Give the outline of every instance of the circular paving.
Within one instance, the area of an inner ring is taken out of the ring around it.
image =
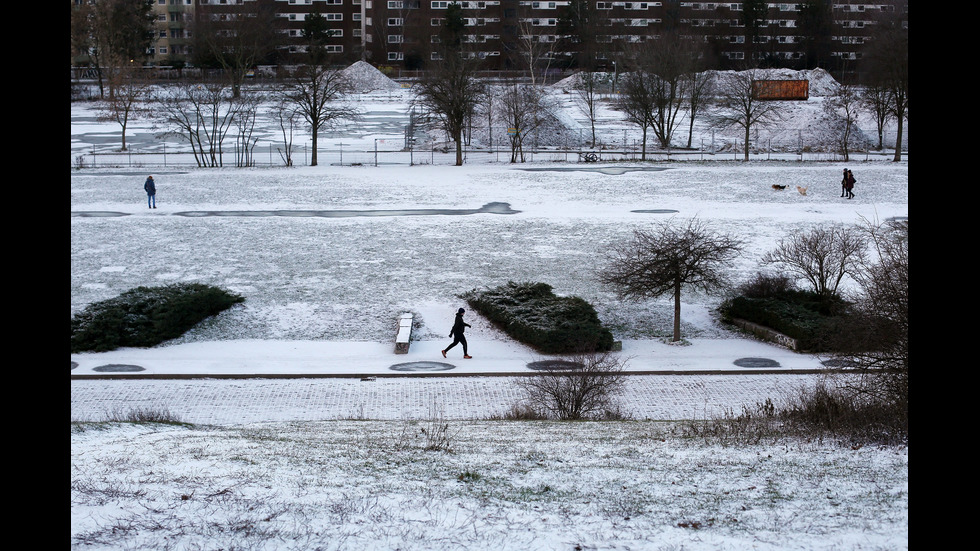
[[[420,361],[418,362],[411,362],[392,365],[389,369],[394,371],[409,372],[421,372],[446,371],[454,369],[456,365],[440,362]]]
[[[577,370],[581,369],[585,366],[579,362],[564,360],[545,360],[541,361],[537,361],[526,364],[526,367],[533,370],[544,371],[554,371]]]
[[[120,364],[108,364],[106,365],[100,366],[93,368],[93,371],[100,372],[116,373],[137,372],[146,370],[143,367],[134,365]]]
[[[750,358],[741,358],[734,361],[734,364],[740,367],[755,368],[765,368],[782,367],[776,360],[765,358],[748,357]]]
[[[840,368],[852,368],[859,367],[858,363],[852,360],[844,359],[830,359],[828,360],[821,361],[821,365],[824,365],[825,367]]]

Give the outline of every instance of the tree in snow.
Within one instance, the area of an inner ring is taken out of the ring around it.
[[[813,291],[823,298],[837,297],[839,287],[846,276],[856,274],[864,259],[867,241],[863,233],[852,227],[837,224],[828,226],[821,226],[808,230],[795,232],[783,239],[775,249],[765,254],[761,260],[763,264],[779,266],[798,279],[808,282]]]
[[[474,114],[483,95],[484,85],[476,76],[480,60],[464,48],[465,22],[458,4],[452,2],[446,10],[445,22],[439,36],[439,61],[428,68],[414,88],[416,92],[415,101],[427,114],[440,123],[443,129],[456,146],[456,166],[463,166],[463,135],[467,123]]]
[[[681,293],[684,288],[699,290],[708,293],[717,293],[728,286],[729,281],[725,270],[741,250],[742,242],[731,235],[714,231],[695,217],[684,226],[669,222],[660,224],[651,230],[635,230],[632,240],[613,246],[609,266],[599,274],[601,282],[614,288],[622,298],[643,299],[671,294],[674,299],[673,341],[680,341]]]
[[[724,128],[739,128],[743,133],[743,146],[744,160],[748,162],[752,130],[771,125],[781,119],[780,102],[761,100],[755,96],[753,81],[766,78],[765,71],[757,70],[726,73],[719,76],[717,104],[717,112],[715,116],[715,125]]]

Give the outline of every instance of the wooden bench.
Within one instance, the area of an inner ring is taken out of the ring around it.
[[[404,313],[399,318],[398,327],[395,342],[395,354],[406,354],[409,350],[411,335],[413,318],[413,314],[409,313]]]

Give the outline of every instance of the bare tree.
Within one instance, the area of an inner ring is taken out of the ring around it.
[[[577,79],[574,87],[576,98],[581,109],[589,119],[591,132],[591,147],[596,148],[596,122],[598,118],[598,112],[600,97],[600,87],[602,83],[602,79],[597,72],[585,70],[580,72],[576,75]]]
[[[312,144],[311,166],[318,166],[318,139],[320,131],[341,120],[354,120],[358,115],[357,109],[344,100],[353,88],[351,82],[342,71],[317,64],[309,64],[297,70],[283,94],[296,105],[297,111],[310,127]]]
[[[544,417],[552,417],[562,420],[575,420],[606,415],[617,410],[615,399],[624,388],[626,362],[607,352],[581,354],[558,360],[544,360],[541,364],[549,364],[534,374],[519,378],[517,384],[524,394],[524,405]]]
[[[680,120],[680,111],[688,93],[686,76],[694,70],[695,50],[688,40],[671,31],[659,39],[647,41],[636,49],[633,56],[638,72],[645,73],[646,86],[638,90],[632,90],[628,86],[626,92],[636,91],[644,95],[649,95],[649,99],[637,98],[641,102],[650,102],[650,125],[661,146],[668,149]]]
[[[880,150],[884,148],[884,129],[891,117],[891,110],[889,109],[890,99],[890,93],[886,87],[873,83],[862,88],[861,95],[862,104],[865,109],[872,117],[876,124],[877,138],[877,149]]]
[[[521,3],[518,8],[519,14],[517,21],[518,42],[519,46],[516,54],[527,71],[532,85],[538,84],[537,76],[539,68],[546,75],[555,54],[557,42],[557,35],[542,34],[533,24],[534,20],[531,16],[530,3]]]
[[[131,121],[148,115],[148,110],[144,104],[149,95],[150,87],[149,83],[139,77],[138,73],[134,68],[125,66],[112,71],[109,86],[114,92],[98,102],[98,120],[105,122],[115,122],[121,126],[121,151],[127,151],[126,136],[127,127]]]
[[[863,292],[856,303],[857,317],[847,328],[847,346],[840,357],[861,369],[864,375],[856,389],[877,400],[902,407],[907,415],[908,395],[908,220],[883,223],[868,223],[866,229],[873,253],[862,265],[856,276]]]
[[[849,154],[856,130],[861,102],[860,94],[853,86],[845,84],[838,84],[831,95],[824,101],[824,110],[836,125],[836,146],[841,153],[844,161],[849,161]]]
[[[504,88],[500,101],[498,115],[502,122],[512,131],[509,135],[511,151],[510,163],[525,162],[524,145],[526,139],[537,131],[549,117],[549,107],[546,102],[547,95],[540,87],[522,84],[513,84]]]
[[[463,48],[464,21],[458,4],[452,2],[446,10],[446,20],[441,32],[439,55],[441,59],[425,72],[415,87],[415,100],[418,105],[439,123],[455,145],[456,153],[456,166],[463,166],[463,137],[467,122],[471,119],[483,94],[484,87],[476,73],[480,60]]]
[[[275,95],[275,99],[272,110],[273,116],[279,127],[282,136],[283,147],[277,151],[287,167],[293,166],[293,138],[295,130],[299,123],[302,117],[295,103],[283,93],[279,93]]]
[[[776,249],[765,254],[760,261],[764,264],[779,266],[800,280],[808,282],[813,291],[826,299],[837,295],[839,286],[846,276],[856,274],[864,259],[867,246],[867,240],[864,234],[855,228],[837,224],[817,227],[806,231],[799,231],[782,240]]]
[[[101,95],[112,97],[114,93],[114,85],[123,81],[115,74],[128,68],[140,67],[152,42],[154,17],[152,13],[153,0],[101,0],[90,6],[80,9],[78,16],[72,18],[73,47],[87,53],[98,74]]]
[[[707,105],[711,96],[713,95],[713,87],[715,80],[714,73],[707,71],[692,71],[685,76],[686,98],[686,104],[688,112],[688,129],[687,148],[692,148],[694,125],[696,119]]]
[[[260,106],[266,99],[264,95],[259,93],[244,94],[236,100],[236,112],[232,122],[237,129],[235,137],[236,166],[241,167],[254,166],[253,152],[258,140],[255,136],[255,126]]]
[[[730,284],[725,270],[741,250],[743,244],[733,236],[715,231],[696,218],[681,227],[672,222],[661,223],[651,231],[636,230],[631,241],[613,246],[609,266],[598,276],[603,283],[614,288],[621,297],[635,299],[653,298],[672,293],[674,301],[673,341],[680,341],[681,293],[684,288],[700,290],[707,293],[718,293]]]
[[[752,130],[770,125],[781,119],[779,102],[760,100],[755,96],[753,82],[765,76],[765,72],[758,70],[737,71],[720,75],[718,94],[718,111],[715,117],[715,124],[723,128],[738,128],[743,131],[744,151],[744,160],[748,162]]]
[[[645,71],[640,70],[629,73],[624,76],[618,106],[627,121],[640,127],[642,138],[641,160],[645,160],[649,130],[653,124],[656,108],[655,89],[657,85],[657,77]]]
[[[908,116],[909,103],[908,86],[908,39],[907,12],[899,9],[892,14],[877,21],[866,54],[862,61],[868,69],[872,85],[886,90],[888,111],[896,122],[897,126],[894,161],[900,161],[902,157],[902,147],[904,123]],[[907,3],[899,1],[899,7]]]
[[[168,126],[168,130],[164,132],[164,136],[176,136],[188,141],[199,167],[218,167],[223,165],[223,142],[234,120],[238,107],[227,85],[219,82],[192,83],[192,81],[168,88],[158,101],[159,113],[163,123]]]

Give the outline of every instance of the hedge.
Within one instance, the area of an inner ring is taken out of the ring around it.
[[[544,283],[509,283],[493,289],[469,292],[463,297],[472,308],[488,319],[512,338],[530,346],[543,353],[554,354],[608,351],[613,347],[613,334],[602,325],[594,308],[581,297],[560,297],[555,295],[551,286]]]
[[[149,347],[180,336],[204,319],[217,314],[244,300],[244,298],[224,290],[202,284],[185,283],[158,287],[137,287],[111,299],[91,304],[71,319],[71,353],[90,351],[107,351],[122,347]]]

